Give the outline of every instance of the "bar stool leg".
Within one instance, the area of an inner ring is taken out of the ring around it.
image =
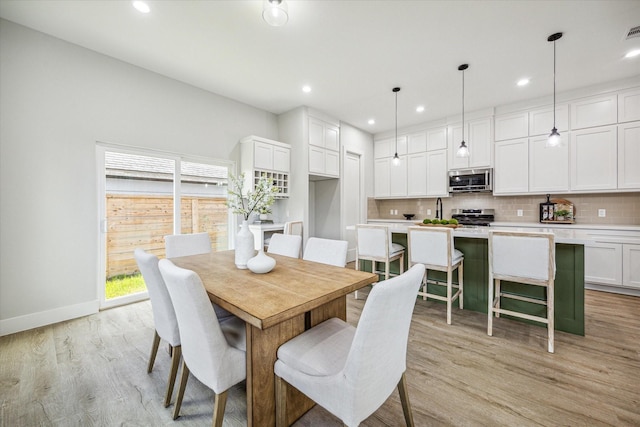
[[[501,280],[497,279],[495,284],[496,302],[495,307],[499,309],[500,309],[501,305]],[[496,317],[500,318],[500,313],[496,311],[495,316]]]
[[[494,288],[494,280],[492,276],[489,277],[488,301],[488,325],[487,332],[489,336],[492,336],[493,311]]]
[[[459,297],[459,308],[463,310],[463,297],[464,293],[463,286],[463,265],[464,261],[461,261],[461,262],[458,268],[458,272],[459,292],[460,290]]]
[[[554,331],[555,327],[554,322],[554,286],[553,282],[547,287],[547,300],[548,336],[548,352],[554,353]]]
[[[451,267],[449,267],[447,273],[447,324],[451,325],[451,318],[452,298],[452,274]]]

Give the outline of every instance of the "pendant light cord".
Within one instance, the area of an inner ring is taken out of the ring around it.
[[[465,97],[464,94],[465,89],[464,88],[464,68],[462,71],[462,140],[464,143],[464,101]]]
[[[554,61],[553,80],[553,127],[555,130],[556,126],[556,42],[554,39],[553,43],[554,49]]]
[[[398,101],[398,91],[395,91],[395,155],[397,158],[398,152],[398,135],[397,127],[398,119],[398,113],[397,115],[398,107],[397,109]]]

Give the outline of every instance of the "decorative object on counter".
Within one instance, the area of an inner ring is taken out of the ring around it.
[[[415,214],[403,214],[403,216],[404,216],[406,220],[410,220],[414,218]]]
[[[457,151],[456,154],[457,157],[469,157],[469,150],[464,140],[464,71],[470,66],[467,64],[463,64],[458,67],[458,71],[462,71],[462,140],[460,146]]]
[[[400,87],[396,87],[391,90],[395,93],[395,152],[394,156],[392,160],[394,166],[398,166],[400,162],[400,160],[398,154],[398,142],[397,122],[398,124],[397,116],[398,106],[397,108],[398,102],[398,92],[401,90]]]
[[[276,260],[274,258],[267,256],[261,248],[257,255],[247,261],[246,265],[248,269],[254,273],[258,274],[262,274],[270,272],[274,268],[276,264]]]
[[[561,138],[559,133],[556,127],[556,84],[556,41],[561,38],[563,34],[562,32],[558,32],[553,34],[548,37],[547,42],[553,42],[553,99],[553,127],[549,136],[546,143],[546,147],[558,147],[561,142]]]
[[[243,197],[244,189],[244,172],[237,177],[230,174],[230,186],[228,193],[227,206],[236,214],[242,214],[244,219],[240,230],[236,236],[235,245],[235,263],[238,269],[247,269],[247,261],[255,256],[254,245],[254,238],[253,234],[248,227],[248,219],[253,212],[270,212],[270,208],[275,201],[275,196],[278,190],[273,184],[272,180],[264,175],[260,177],[253,191],[247,191]]]
[[[575,207],[573,203],[565,199],[550,199],[550,195],[547,193],[547,202],[540,204],[540,223],[558,223],[571,224],[575,223],[574,216],[575,218]]]
[[[435,227],[439,227],[456,228],[461,227],[456,219],[452,219],[448,220],[444,219],[440,220],[436,218],[432,220],[427,218],[420,222],[415,224],[420,226]]]

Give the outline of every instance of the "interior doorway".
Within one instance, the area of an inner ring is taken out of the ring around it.
[[[346,150],[344,158],[344,170],[343,179],[344,185],[343,210],[344,214],[343,221],[343,227],[354,226],[359,223],[363,222],[363,173],[361,161],[362,154]],[[355,232],[344,229],[342,234],[349,243],[347,257],[347,262],[355,261],[356,249]]]

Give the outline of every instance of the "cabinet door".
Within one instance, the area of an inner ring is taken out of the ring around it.
[[[443,126],[443,127],[431,129],[427,130],[426,134],[427,142],[427,151],[441,150],[447,148],[447,128]]]
[[[571,125],[572,129],[579,129],[607,125],[616,123],[617,119],[617,95],[613,95],[601,96],[588,98],[580,101],[571,103]]]
[[[330,176],[339,177],[340,172],[339,167],[339,152],[331,150],[325,150],[325,174]]]
[[[447,149],[443,149],[441,150],[427,152],[427,196],[432,197],[441,196],[449,196],[448,189]]]
[[[636,288],[640,288],[640,245],[632,244],[623,244],[623,285]]]
[[[618,188],[623,189],[640,189],[640,121],[618,125]]]
[[[412,154],[407,155],[407,196],[426,196],[427,178],[427,152]]]
[[[550,134],[554,124],[553,105],[545,108],[529,111],[529,136],[545,135],[547,136]],[[557,129],[561,134],[569,129],[568,123],[569,121],[569,113],[568,104],[557,105],[555,111],[555,125]]]
[[[636,121],[640,120],[640,89],[629,90],[618,94],[618,123],[622,123],[632,121]]]
[[[325,174],[325,149],[313,146],[309,146],[309,173]]]
[[[448,128],[449,144],[449,169],[464,169],[469,168],[469,157],[459,157],[456,155],[462,140],[462,128],[459,124],[455,126],[451,126]],[[468,132],[465,131],[465,141],[467,142],[467,146],[469,146],[468,141]]]
[[[325,148],[324,135],[325,129],[324,122],[310,117],[308,122],[309,124],[309,144],[315,146]]]
[[[374,146],[374,153],[375,159],[380,159],[390,157],[392,157],[394,154],[395,147],[393,139],[385,139],[381,140],[375,141]]]
[[[570,134],[571,167],[571,190],[605,190],[617,188],[617,143],[616,139],[617,129],[616,125],[575,131]]]
[[[622,244],[616,243],[591,243],[585,246],[585,257],[584,261],[585,269],[585,282],[601,284],[618,285],[622,285]]]
[[[492,164],[492,148],[493,144],[492,125],[492,119],[482,119],[480,120],[472,121],[468,123],[469,136],[467,143],[470,151],[469,162],[469,166],[473,168],[478,167],[490,167]]]
[[[273,170],[273,145],[264,143],[256,141],[254,144],[254,169],[260,169]]]
[[[515,139],[517,140],[501,141],[495,143],[495,163],[494,186],[494,194],[526,194],[528,191],[528,181],[529,177],[528,168],[528,161],[529,151],[527,138]]]
[[[407,196],[407,156],[400,156],[400,162],[398,165],[394,165],[391,160],[390,169],[390,196]]]
[[[324,135],[324,143],[326,148],[330,150],[339,151],[339,128],[333,125],[329,124],[325,124]]]
[[[425,131],[417,134],[412,134],[408,136],[407,149],[408,154],[424,152],[427,150],[427,140]]]
[[[535,138],[530,138],[529,143],[529,192],[563,192],[569,190],[569,136],[566,131],[561,134],[561,144],[556,147],[546,147],[547,136],[539,136]]]
[[[273,146],[273,169],[277,171],[284,172],[289,172],[290,168],[290,149],[281,147]]]
[[[391,158],[384,158],[382,159],[376,159],[374,166],[374,193],[375,197],[386,197],[390,196],[390,166]]]
[[[495,140],[500,141],[526,137],[528,136],[529,120],[528,112],[521,113],[517,113],[499,116],[495,117]]]

